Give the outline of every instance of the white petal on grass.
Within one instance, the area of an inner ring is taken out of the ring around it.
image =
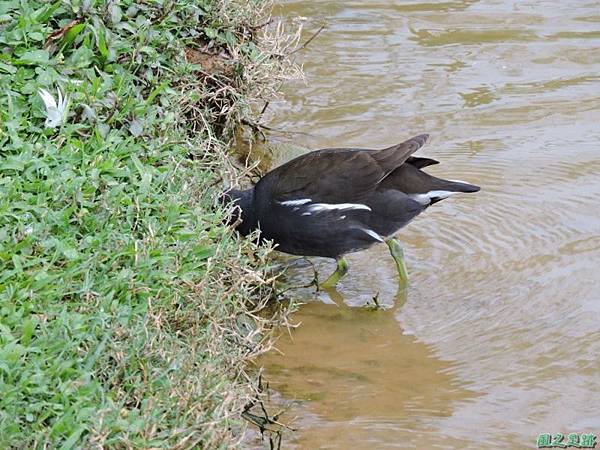
[[[40,89],[38,92],[43,101],[46,108],[46,118],[45,125],[49,128],[55,128],[61,125],[64,119],[68,102],[68,96],[63,97],[62,92],[58,88],[58,103],[56,100],[46,89]]]
[[[43,101],[47,109],[48,107],[57,108],[57,105],[55,100],[53,97],[47,90],[43,89],[39,89],[39,94]]]
[[[77,86],[83,84],[83,80],[73,79],[63,77],[59,79],[61,80],[60,81],[65,83],[69,83]]]

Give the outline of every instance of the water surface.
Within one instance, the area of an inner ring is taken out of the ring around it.
[[[432,137],[420,154],[443,162],[428,171],[449,178],[467,180],[483,187],[479,194],[452,197],[429,209],[398,235],[405,245],[411,285],[406,293],[397,293],[396,269],[384,245],[350,256],[350,272],[333,295],[300,293],[306,303],[292,319],[303,324],[278,340],[277,349],[260,361],[281,403],[291,406],[281,419],[291,421],[299,431],[285,434],[283,448],[323,449],[374,448],[515,449],[534,448],[539,432],[600,432],[600,273],[600,2],[580,0],[482,1],[337,1],[285,1],[276,12],[284,17],[305,16],[309,31],[326,22],[326,29],[301,55],[308,82],[288,85],[284,100],[269,107],[269,126],[298,132],[293,141],[311,148],[334,146],[385,147],[425,131]],[[390,308],[373,312],[362,307],[377,293],[379,301]],[[310,268],[293,269],[292,278],[302,281],[311,275]],[[333,270],[333,262],[318,262],[322,276]]]

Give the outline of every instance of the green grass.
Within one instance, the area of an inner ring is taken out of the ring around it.
[[[215,204],[215,180],[226,168],[224,139],[245,114],[254,81],[275,67],[249,28],[266,3],[193,0],[135,2],[126,0],[8,0],[0,4],[0,448],[228,448],[238,436],[239,411],[250,392],[244,369],[248,357],[262,349],[250,298],[265,297],[259,271],[250,268],[262,262],[266,252],[238,240],[221,224],[226,213]],[[56,129],[44,128],[45,110],[37,89],[44,88],[56,95],[57,86],[70,98],[65,124]],[[217,56],[212,67],[193,64],[185,58],[185,50],[206,49]]]

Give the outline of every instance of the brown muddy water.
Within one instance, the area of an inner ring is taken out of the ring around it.
[[[441,164],[427,170],[444,177],[467,180],[483,187],[479,194],[456,196],[435,205],[399,233],[407,258],[411,284],[406,292],[398,292],[395,266],[384,245],[349,256],[350,270],[336,292],[315,294],[308,289],[295,294],[305,303],[292,318],[300,326],[277,340],[277,349],[259,360],[273,391],[272,408],[287,407],[281,419],[299,430],[284,435],[282,448],[303,449],[500,449],[535,448],[538,433],[600,433],[600,2],[583,0],[345,1],[284,1],[276,12],[283,17],[306,17],[307,37],[324,22],[327,28],[300,55],[308,82],[289,84],[283,100],[269,107],[269,126],[299,132],[286,139],[313,149],[330,146],[385,147],[425,131],[432,137],[420,154],[441,160]],[[310,267],[291,268],[292,280],[301,283],[311,278]],[[316,260],[320,274],[325,277],[334,267],[330,260]],[[365,308],[375,294],[386,309],[374,311]],[[265,446],[255,439],[247,448]]]

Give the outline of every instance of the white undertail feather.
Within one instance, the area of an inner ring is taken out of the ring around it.
[[[409,194],[409,197],[414,200],[423,205],[429,204],[433,198],[444,199],[459,192],[451,191],[438,190],[434,190],[426,193],[416,194]]]

